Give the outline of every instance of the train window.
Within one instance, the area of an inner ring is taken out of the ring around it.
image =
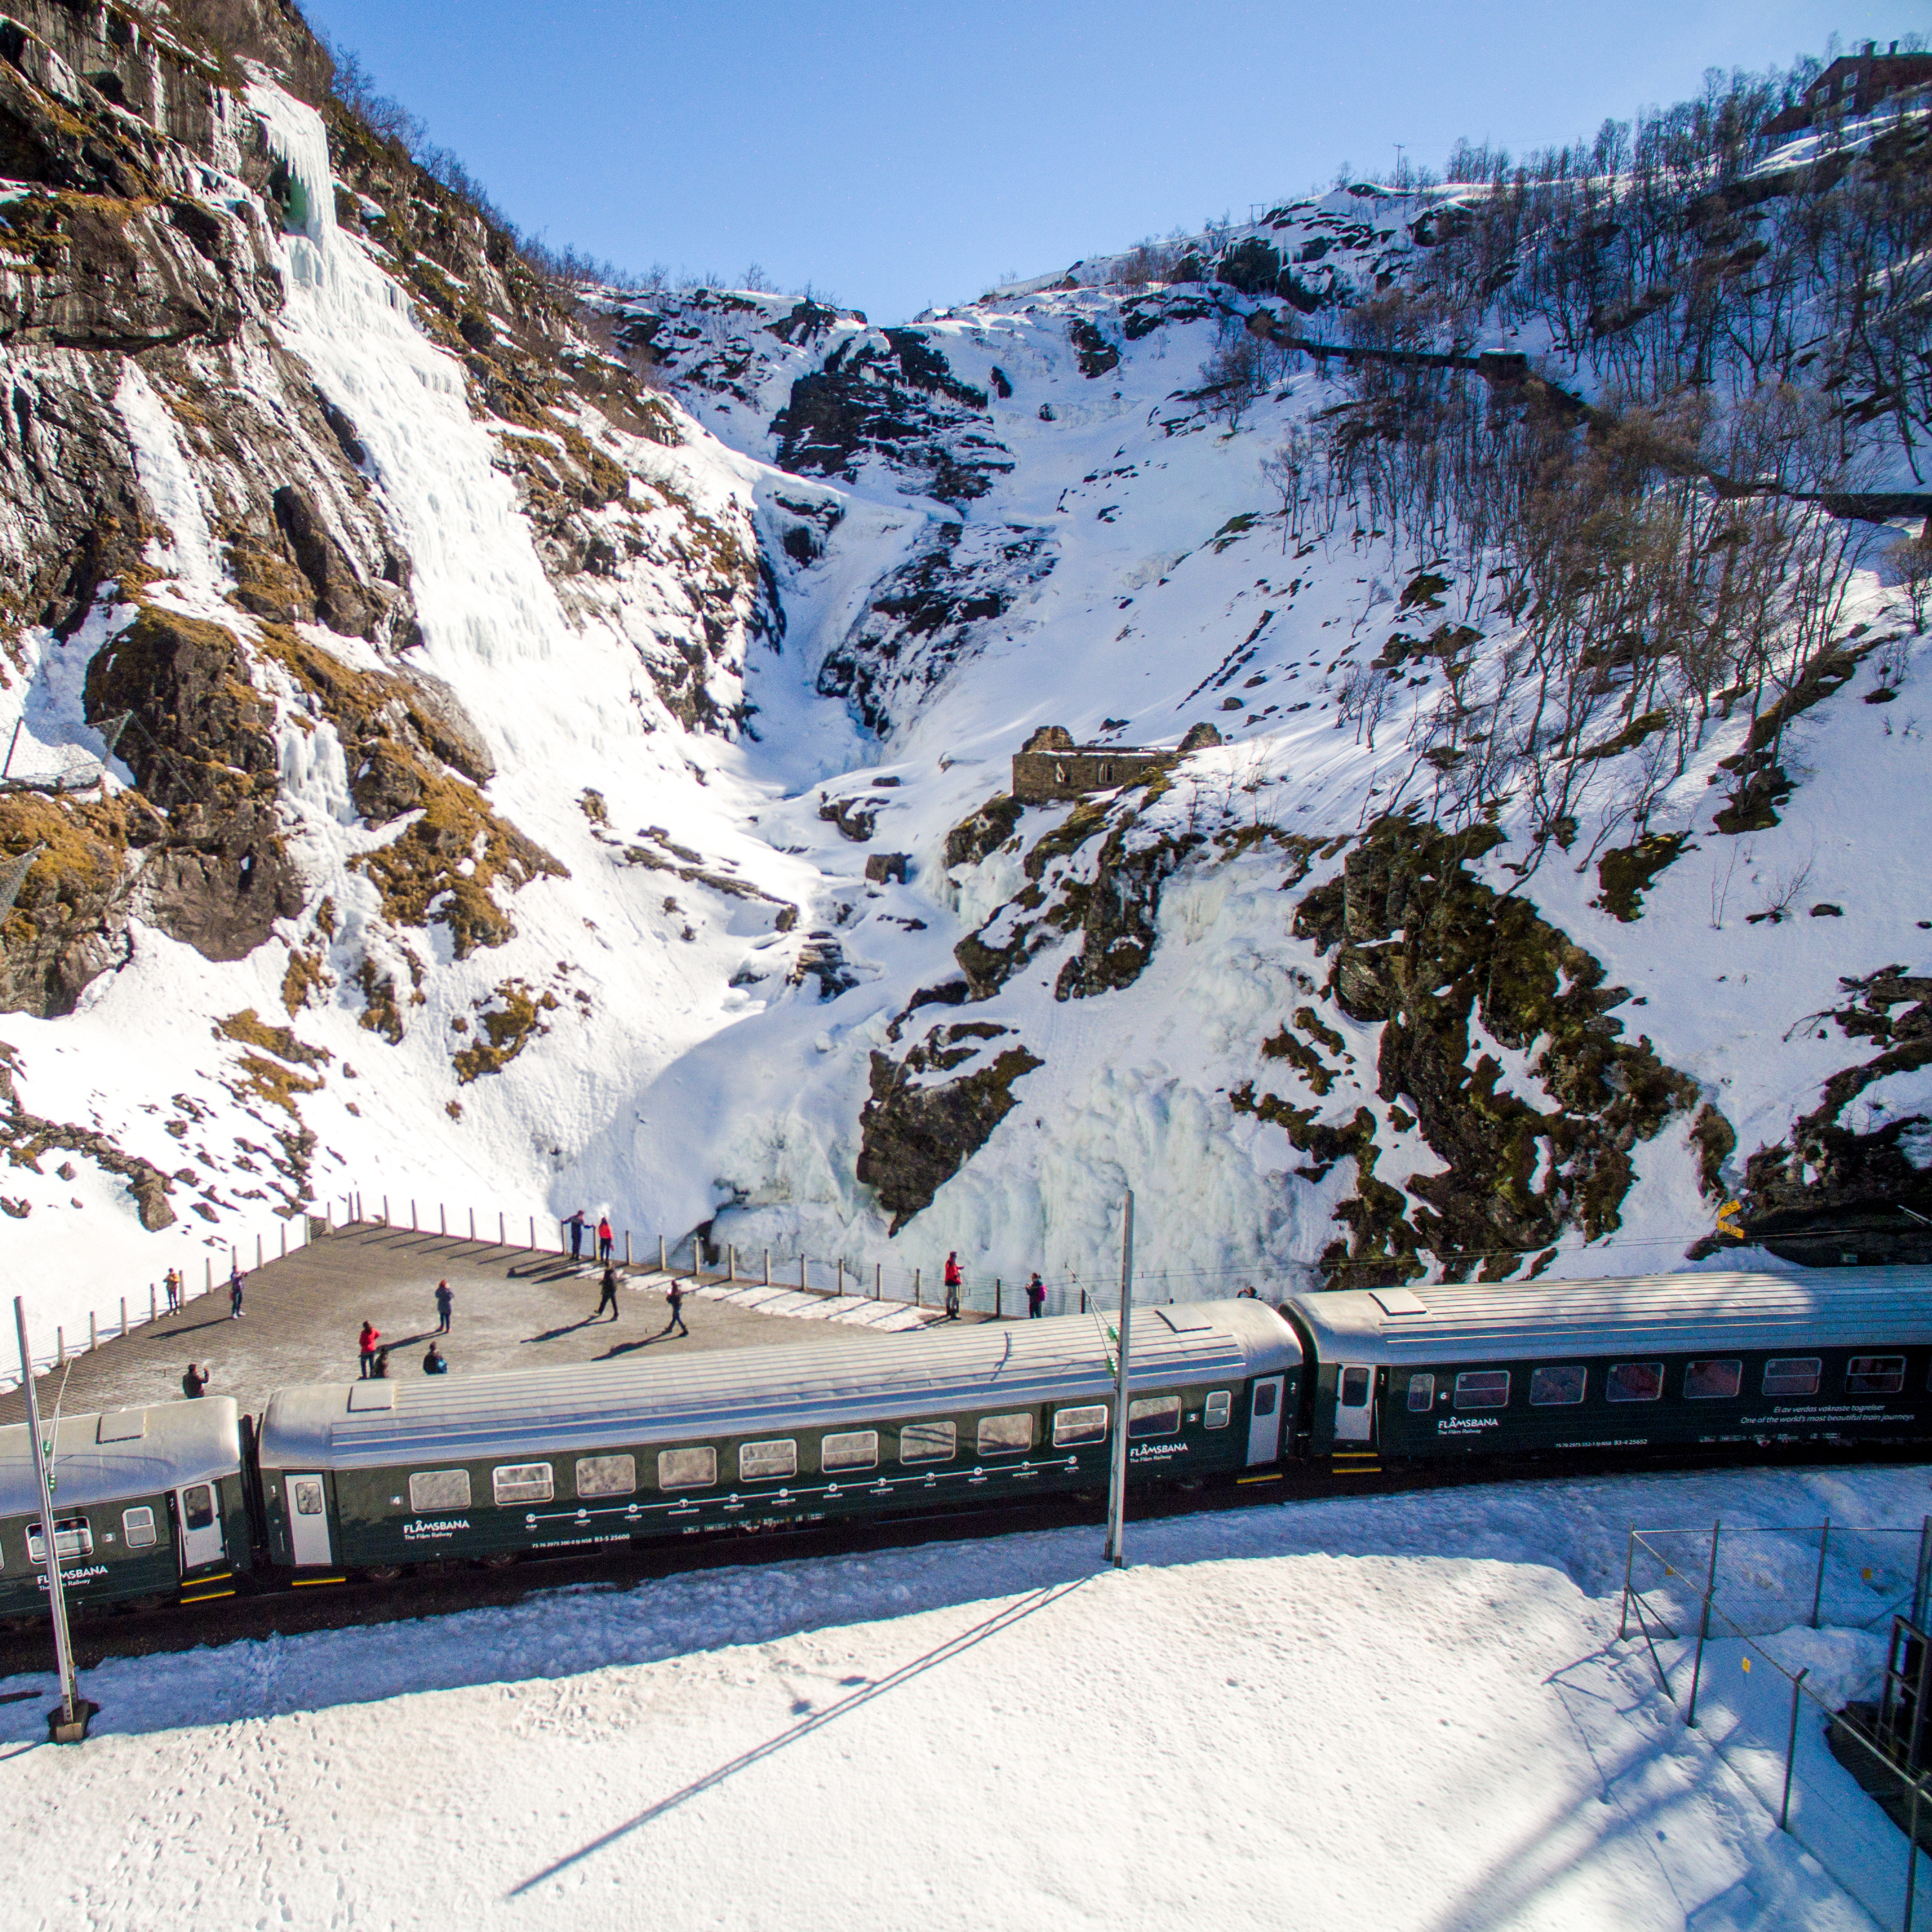
[[[663,1491],[711,1485],[716,1481],[716,1451],[709,1446],[680,1448],[659,1452],[657,1459],[658,1487]]]
[[[1204,1408],[1204,1426],[1209,1430],[1216,1430],[1228,1426],[1232,1418],[1232,1394],[1228,1391],[1214,1391],[1208,1394]]]
[[[1648,1402],[1660,1400],[1663,1394],[1664,1370],[1661,1363],[1634,1363],[1613,1365],[1606,1378],[1605,1398],[1611,1402]]]
[[[57,1558],[62,1561],[76,1557],[90,1557],[93,1552],[93,1542],[88,1521],[83,1515],[54,1520],[54,1539]],[[30,1560],[38,1564],[44,1564],[46,1560],[41,1522],[34,1520],[28,1525],[28,1546]]]
[[[1846,1379],[1846,1393],[1852,1394],[1880,1395],[1900,1392],[1904,1388],[1906,1358],[1902,1355],[1854,1355],[1849,1360]]]
[[[418,1472],[410,1475],[408,1487],[410,1508],[418,1513],[470,1507],[471,1494],[470,1477],[466,1468]]]
[[[1584,1401],[1587,1385],[1587,1370],[1582,1366],[1566,1365],[1539,1367],[1532,1372],[1528,1399],[1532,1406],[1573,1406]]]
[[[123,1514],[124,1535],[126,1545],[132,1549],[153,1546],[158,1542],[154,1512],[152,1506],[141,1506],[125,1510]]]
[[[1508,1402],[1510,1377],[1509,1371],[1469,1371],[1458,1372],[1454,1388],[1454,1405],[1457,1410],[1504,1407]]]
[[[1053,1442],[1056,1448],[1103,1440],[1108,1433],[1108,1409],[1105,1403],[1058,1409],[1054,1418]],[[1222,1391],[1208,1397],[1209,1426],[1226,1426],[1228,1416],[1229,1396]],[[1219,1421],[1212,1420],[1215,1402],[1221,1403]]]
[[[1030,1411],[981,1418],[976,1430],[976,1453],[980,1456],[1022,1453],[1032,1447],[1034,1432],[1034,1417]]]
[[[190,1531],[205,1530],[212,1526],[215,1520],[214,1492],[212,1485],[203,1484],[188,1487],[181,1492],[184,1527]]]
[[[296,1514],[299,1516],[320,1516],[324,1514],[324,1489],[320,1478],[303,1478],[290,1480],[290,1488]]]
[[[1435,1376],[1432,1372],[1411,1375],[1408,1383],[1406,1406],[1410,1412],[1426,1412],[1432,1408],[1435,1399]]]
[[[1348,1366],[1342,1369],[1340,1382],[1340,1406],[1345,1408],[1363,1408],[1367,1406],[1370,1397],[1371,1378],[1370,1369],[1364,1366]]]
[[[1180,1429],[1181,1405],[1178,1395],[1136,1399],[1130,1402],[1128,1414],[1128,1431],[1130,1438],[1177,1434]]]
[[[553,1466],[548,1462],[498,1466],[492,1472],[493,1498],[497,1505],[551,1501],[554,1496]]]
[[[748,1480],[789,1478],[796,1475],[797,1467],[796,1443],[794,1439],[785,1438],[741,1444],[739,1455],[740,1480]]]
[[[827,1434],[820,1439],[820,1468],[826,1472],[874,1468],[878,1462],[879,1435],[876,1430]]]
[[[955,1424],[948,1421],[907,1424],[902,1426],[899,1436],[899,1460],[903,1463],[914,1463],[950,1459],[956,1452],[956,1430]]]
[[[637,1489],[635,1456],[628,1454],[577,1459],[573,1476],[578,1498],[632,1494]]]
[[[1275,1413],[1279,1393],[1278,1385],[1273,1379],[1257,1386],[1255,1390],[1252,1412],[1256,1418],[1266,1418]]]
[[[1762,1382],[1762,1394],[1766,1396],[1808,1396],[1818,1394],[1822,1368],[1821,1358],[1772,1358],[1766,1361]]]
[[[1742,1390],[1742,1362],[1736,1358],[1690,1361],[1685,1371],[1683,1394],[1689,1400],[1729,1400],[1736,1398]]]

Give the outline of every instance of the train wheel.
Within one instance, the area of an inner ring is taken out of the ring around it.
[[[390,1564],[366,1567],[362,1574],[368,1580],[380,1583],[392,1582],[399,1580],[403,1574],[400,1566]]]
[[[517,1562],[517,1553],[510,1550],[490,1552],[479,1559],[482,1567],[489,1570],[500,1570],[512,1566]]]

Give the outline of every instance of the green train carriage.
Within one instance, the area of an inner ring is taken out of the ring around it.
[[[1840,1269],[1797,1277],[1729,1272],[1551,1282],[1452,1283],[1328,1292],[1296,1298],[1283,1306],[1309,1356],[1306,1453],[1318,1459],[1365,1453],[1414,1460],[1599,1452],[1611,1460],[1650,1453],[1749,1451],[1775,1447],[1898,1448],[1932,1444],[1932,1269]]]
[[[348,1568],[386,1575],[412,1564],[454,1558],[489,1562],[706,1532],[845,1520],[1054,1492],[1100,1489],[1108,1480],[1115,1377],[1112,1323],[1092,1315],[796,1346],[698,1352],[646,1363],[596,1364],[514,1374],[326,1385],[278,1392],[262,1417],[259,1456],[269,1563],[298,1574]],[[1298,1398],[1301,1352],[1287,1324],[1263,1304],[1137,1310],[1131,1334],[1130,1480],[1204,1478],[1275,1462]]]
[[[200,1600],[232,1593],[235,1574],[251,1566],[252,1540],[246,1478],[245,1420],[232,1398],[208,1398],[42,1421],[52,1442],[55,1551],[70,1606]],[[0,1618],[11,1621],[46,1615],[46,1556],[28,1429],[19,1424],[0,1429]]]

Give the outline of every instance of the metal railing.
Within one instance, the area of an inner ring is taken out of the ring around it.
[[[1900,1754],[1883,1714],[1897,1700],[1864,1700],[1857,1694],[1880,1678],[1890,1694],[1902,1624],[1922,1629],[1932,1582],[1932,1516],[1916,1528],[1840,1524],[1631,1531],[1618,1638],[1643,1643],[1665,1695],[1792,1835],[1882,1926],[1932,1926],[1932,1909],[1916,1910],[1921,1850],[1932,1850],[1932,1770]],[[1921,1693],[1928,1653],[1923,1648],[1900,1672]],[[1892,1835],[1888,1816],[1902,1836],[1895,1859],[1874,1852]],[[1890,1631],[1890,1659],[1880,1670],[1881,1629]]]

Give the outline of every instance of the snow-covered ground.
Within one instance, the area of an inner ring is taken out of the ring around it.
[[[1849,1932],[1878,1923],[1787,1834],[1750,1762],[1719,1756],[1725,1658],[1711,1664],[1706,1730],[1688,1731],[1661,1695],[1644,1648],[1614,1641],[1630,1524],[1916,1523],[1928,1502],[1924,1470],[1665,1477],[1340,1501],[1130,1526],[1129,1569],[1105,1570],[1093,1528],[685,1575],[629,1589],[568,1591],[455,1617],[120,1661],[88,1674],[83,1686],[104,1708],[92,1741],[76,1750],[39,1744],[49,1679],[8,1682],[38,1695],[0,1708],[0,1918],[64,1932],[194,1922],[210,1926],[878,1928],[1096,1926],[1661,1928]],[[1834,1806],[1855,1835],[1834,1840],[1874,1910],[1888,1908],[1904,1841],[1807,1731],[1793,1816],[1802,1834]],[[1880,1640],[1867,1633],[1792,1634],[1828,1700],[1868,1694]],[[1844,1615],[1872,1611],[1853,1569],[1827,1594]]]

